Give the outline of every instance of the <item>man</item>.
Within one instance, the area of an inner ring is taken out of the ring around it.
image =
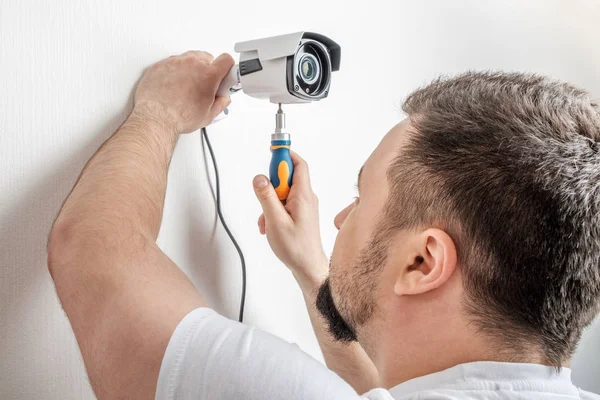
[[[87,164],[59,214],[50,235],[48,264],[61,301],[72,325],[94,390],[98,399],[358,399],[362,393],[367,399],[599,399],[571,385],[568,363],[584,327],[596,316],[600,303],[600,115],[584,91],[535,75],[472,73],[436,82],[413,93],[403,105],[409,117],[391,130],[363,166],[358,179],[360,196],[334,219],[339,232],[329,266],[320,241],[317,200],[311,188],[307,164],[294,153],[295,174],[288,202],[282,206],[265,176],[256,177],[253,184],[264,212],[258,223],[276,255],[290,268],[302,289],[329,370],[292,344],[216,314],[177,266],[155,244],[161,221],[169,164],[178,135],[205,127],[229,102],[215,96],[218,85],[233,64],[231,56],[190,52],[159,62],[147,71],[137,87],[132,114]]]

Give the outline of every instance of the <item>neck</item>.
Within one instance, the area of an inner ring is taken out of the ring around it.
[[[388,389],[414,378],[442,371],[457,365],[476,361],[521,362],[543,364],[542,358],[534,354],[529,357],[522,354],[516,355],[508,349],[503,351],[494,345],[495,341],[475,328],[460,311],[462,305],[439,301],[434,303],[427,304],[419,318],[388,318],[388,321],[377,321],[373,326],[377,326],[377,331],[386,333],[375,336],[378,340],[377,346],[373,348],[372,357],[380,374],[381,385]],[[424,318],[425,313],[430,318]]]
[[[501,361],[485,350],[485,345],[474,337],[439,337],[444,330],[440,330],[437,334],[431,334],[423,333],[414,337],[418,340],[401,343],[390,344],[391,351],[387,352],[378,359],[377,367],[380,372],[381,384],[388,389],[411,379],[441,371],[460,364],[476,361]]]

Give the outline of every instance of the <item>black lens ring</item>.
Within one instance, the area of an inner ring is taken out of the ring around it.
[[[312,41],[309,41],[302,44],[298,49],[294,58],[296,59],[295,74],[296,85],[298,86],[297,91],[310,98],[318,97],[327,91],[328,85],[329,87],[331,63],[326,50],[316,42]],[[320,73],[316,76],[314,81],[307,82],[302,75],[301,67],[303,58],[307,54],[311,55],[317,62],[318,68]]]

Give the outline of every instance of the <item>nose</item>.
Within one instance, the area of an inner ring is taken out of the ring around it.
[[[354,207],[354,203],[351,203],[339,213],[338,213],[334,219],[334,223],[335,227],[339,230],[347,217]]]

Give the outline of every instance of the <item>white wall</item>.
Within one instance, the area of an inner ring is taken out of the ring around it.
[[[86,160],[123,120],[130,104],[131,90],[144,68],[164,57],[191,49],[232,52],[235,41],[299,30],[313,30],[334,37],[342,46],[342,70],[336,74],[329,99],[321,103],[287,108],[294,148],[310,162],[316,192],[320,195],[325,248],[330,252],[336,235],[331,218],[351,199],[357,170],[386,131],[400,119],[399,101],[411,90],[442,73],[453,73],[470,69],[512,69],[535,71],[570,80],[600,96],[599,7],[597,1],[368,1],[354,7],[349,1],[289,2],[280,1],[118,0],[74,1],[0,0],[0,363],[0,399],[93,399],[70,326],[58,302],[45,265],[45,240],[53,218]],[[255,224],[260,212],[251,187],[252,176],[266,171],[270,156],[268,147],[276,109],[270,104],[241,96],[235,97],[231,117],[209,129],[222,171],[224,212],[248,259],[247,321],[296,343],[319,359],[320,355],[299,293],[289,272],[271,254],[265,239],[258,234]],[[185,270],[213,305],[227,316],[236,317],[241,283],[238,256],[216,220],[198,133],[181,138],[172,165],[163,227],[159,240],[163,249]],[[588,333],[573,365],[575,383],[600,393],[600,323]]]

